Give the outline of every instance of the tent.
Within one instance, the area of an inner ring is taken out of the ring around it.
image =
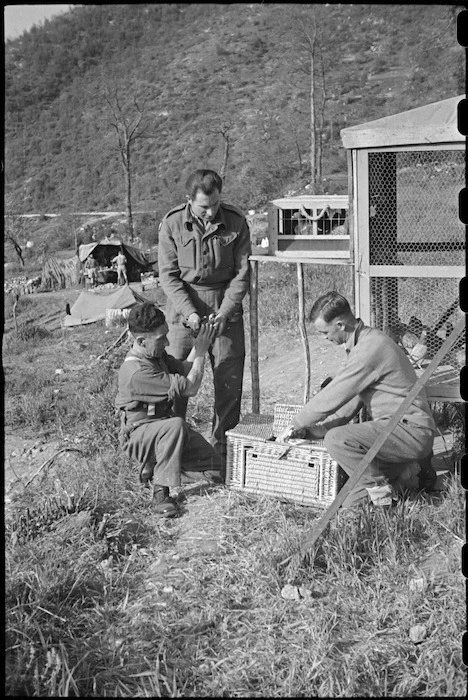
[[[149,272],[154,270],[153,265],[155,261],[150,261],[139,249],[114,239],[109,241],[94,242],[87,244],[79,245],[78,256],[82,264],[92,253],[98,263],[99,267],[107,269],[111,267],[111,261],[118,253],[122,247],[127,260],[127,275],[129,283],[139,281],[141,272]]]
[[[123,309],[128,308],[139,302],[149,301],[136,292],[127,285],[125,285],[113,293],[105,295],[98,294],[91,292],[83,291],[71,308],[70,313],[65,316],[63,325],[67,327],[92,323],[106,318],[106,309]]]

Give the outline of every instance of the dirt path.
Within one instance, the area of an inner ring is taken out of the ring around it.
[[[260,412],[269,412],[275,403],[304,403],[306,380],[305,349],[298,333],[285,333],[271,329],[260,332],[259,343]],[[310,354],[310,397],[327,376],[335,375],[344,364],[345,354],[343,349],[335,346],[315,334],[311,334],[308,339]],[[244,376],[244,394],[250,396],[252,391],[250,352],[248,347],[246,362],[246,370]]]

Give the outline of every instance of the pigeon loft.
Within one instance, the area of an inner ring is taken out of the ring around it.
[[[289,197],[273,200],[268,206],[268,227],[271,253],[279,257],[296,257],[300,255],[316,259],[350,259],[350,240],[347,218],[348,208],[348,195],[304,195],[303,196]]]
[[[459,303],[459,282],[465,275],[465,227],[459,218],[459,193],[465,185],[465,140],[458,130],[457,110],[463,95],[341,130],[343,146],[348,150],[349,190],[352,194],[352,212],[350,224],[352,230],[355,272],[355,303],[357,314],[368,324],[381,329],[401,345],[411,358],[418,373],[428,364],[462,315]],[[464,332],[443,360],[426,388],[431,401],[461,401],[459,373],[465,362],[465,340]]]

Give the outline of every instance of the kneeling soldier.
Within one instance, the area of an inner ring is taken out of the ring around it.
[[[185,471],[199,472],[201,478],[215,479],[221,468],[221,459],[212,446],[197,432],[188,426],[185,420],[174,413],[173,404],[177,398],[195,396],[203,378],[205,355],[216,335],[216,328],[210,324],[202,324],[189,357],[184,361],[179,361],[166,353],[168,327],[163,312],[152,303],[144,303],[133,306],[128,319],[129,330],[133,338],[133,344],[119,371],[116,407],[121,409],[121,423],[120,442],[126,453],[141,464],[140,479],[142,483],[149,483],[154,476],[154,510],[162,516],[171,517],[177,513],[177,505],[174,499],[169,497],[169,487],[179,487]]]

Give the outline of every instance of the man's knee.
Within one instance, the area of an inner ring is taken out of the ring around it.
[[[330,429],[326,433],[324,437],[324,444],[328,452],[331,454],[337,449],[341,449],[344,444],[344,432],[342,427],[338,426]]]
[[[181,434],[188,435],[188,426],[186,422],[182,417],[176,416],[164,420],[162,427],[162,432],[167,435],[177,435]]]

